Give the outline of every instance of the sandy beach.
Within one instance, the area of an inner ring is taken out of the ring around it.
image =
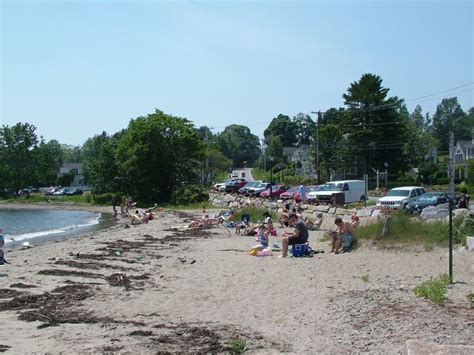
[[[454,258],[454,278],[456,283],[449,287],[446,304],[440,307],[414,295],[413,288],[431,277],[436,277],[448,271],[448,250],[439,248],[427,252],[422,248],[396,247],[381,250],[377,244],[365,242],[355,251],[340,255],[329,254],[328,242],[322,240],[322,232],[310,232],[310,246],[327,251],[310,258],[300,258],[256,257],[249,256],[247,251],[255,242],[253,237],[239,236],[223,227],[206,230],[185,230],[189,221],[200,214],[167,211],[156,214],[156,219],[147,224],[125,228],[123,222],[106,230],[63,241],[48,243],[31,248],[10,250],[7,255],[11,263],[0,268],[0,350],[7,353],[112,352],[229,352],[232,339],[244,339],[249,353],[347,353],[352,352],[405,353],[407,341],[420,340],[438,344],[473,345],[474,311],[466,296],[474,290],[474,254],[457,247]],[[279,244],[283,229],[279,228],[277,237],[271,237],[270,244]]]

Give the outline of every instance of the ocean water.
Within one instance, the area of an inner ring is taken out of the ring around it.
[[[54,237],[61,237],[72,236],[98,229],[104,228],[112,224],[110,216],[104,216],[100,213],[95,212],[83,211],[35,209],[27,210],[29,209],[0,209],[0,229],[3,229],[3,235],[5,238],[5,244],[18,242],[43,240]]]

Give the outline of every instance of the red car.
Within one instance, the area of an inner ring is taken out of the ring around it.
[[[272,191],[271,196],[273,197],[277,197],[281,195],[283,193],[287,191],[290,187],[286,185],[278,185],[272,187]],[[268,189],[260,193],[260,197],[262,197],[266,198],[270,196],[270,189]]]
[[[298,193],[299,187],[297,186],[292,186],[286,191],[281,194],[280,193],[280,198],[285,200],[286,199],[293,199],[295,194]]]
[[[293,186],[288,190],[280,195],[281,200],[282,199],[293,199],[298,203],[302,202],[301,201],[301,197],[299,191],[299,186]],[[306,201],[308,197],[308,193],[314,191],[318,190],[320,188],[317,186],[305,186],[305,192],[306,200],[305,198]]]
[[[236,178],[232,179],[225,184],[225,191],[229,193],[232,192],[237,192],[240,188],[244,186],[248,183],[245,179],[241,178]]]

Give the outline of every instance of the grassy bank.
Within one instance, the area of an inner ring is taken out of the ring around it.
[[[435,245],[442,246],[447,246],[449,238],[448,231],[448,223],[444,220],[436,220],[424,221],[409,215],[403,212],[393,214],[393,219],[387,235],[382,238],[382,233],[385,221],[383,219],[373,224],[357,227],[357,237],[360,239],[371,239],[383,243],[391,244],[398,243],[413,243],[422,244],[427,248],[431,248]],[[467,223],[461,219],[455,219],[453,222],[453,239],[455,244],[460,244],[465,245],[467,235],[471,235],[474,231],[474,223]]]

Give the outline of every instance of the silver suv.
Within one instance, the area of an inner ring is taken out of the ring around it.
[[[377,206],[381,208],[398,209],[404,209],[408,203],[425,193],[427,193],[423,187],[415,186],[408,186],[402,187],[394,188],[385,196],[377,200]]]

